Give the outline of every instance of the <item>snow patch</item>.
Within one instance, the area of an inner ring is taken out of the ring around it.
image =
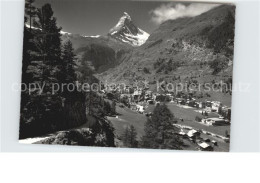
[[[98,38],[102,35],[97,35],[93,36],[84,36],[82,37],[89,38]]]
[[[63,31],[61,31],[59,32],[63,35],[71,35],[71,33]]]
[[[37,30],[41,30],[42,29],[32,26],[31,25],[31,29]],[[26,24],[24,25],[28,28],[30,28],[30,25]]]
[[[144,31],[138,28],[139,31],[137,35],[130,34],[124,33],[125,37],[120,40],[122,40],[122,41],[127,42],[134,45],[135,46],[140,46],[145,43],[147,39],[148,39],[150,35]],[[126,40],[124,40],[122,39],[126,38],[124,39],[128,39]],[[128,41],[127,40],[128,40],[130,40]]]
[[[45,139],[50,138],[48,137],[36,137],[34,138],[30,138],[19,140],[19,143],[28,144],[34,144],[32,143],[38,142]]]
[[[59,32],[63,35],[71,35],[71,33],[63,31],[61,31]],[[43,30],[40,28],[36,28],[38,27],[31,26],[31,29],[38,30]],[[30,25],[26,24],[24,25],[28,28],[30,28]]]

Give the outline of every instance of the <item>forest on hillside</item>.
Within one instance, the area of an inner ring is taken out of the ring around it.
[[[76,66],[76,59],[71,41],[66,41],[63,45],[61,39],[61,32],[62,28],[57,26],[57,19],[53,16],[54,12],[50,4],[46,4],[39,8],[34,7],[34,0],[26,0],[25,8],[23,61],[22,72],[22,83],[28,86],[33,83],[36,86],[44,86],[41,92],[38,88],[28,88],[21,93],[20,126],[20,139],[43,135],[61,130],[68,130],[81,125],[90,123],[88,115],[90,115],[94,118],[94,123],[88,125],[88,129],[71,130],[63,134],[58,134],[59,136],[64,136],[64,140],[58,138],[54,140],[56,144],[62,143],[71,144],[74,140],[76,144],[85,145],[114,146],[114,139],[113,128],[108,120],[103,117],[106,115],[110,115],[112,110],[110,103],[105,101],[95,93],[75,90],[71,92],[68,87],[53,92],[53,86],[75,84],[78,80],[82,81],[93,82],[97,80],[91,73],[91,70],[86,67],[82,71]],[[94,111],[90,114],[90,111],[87,112],[87,107]],[[76,72],[81,72],[81,77],[78,77]],[[53,143],[50,139],[47,143]],[[65,142],[65,138],[70,139]]]

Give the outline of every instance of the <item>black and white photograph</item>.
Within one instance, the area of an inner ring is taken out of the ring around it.
[[[88,146],[124,148],[159,149],[196,151],[207,151],[228,152],[230,147],[230,132],[231,123],[235,123],[231,118],[231,109],[232,89],[237,88],[232,85],[236,10],[235,4],[220,3],[177,1],[172,2],[154,1],[127,1],[41,0],[25,0],[23,44],[19,135],[19,143],[27,144]]]
[[[260,0],[66,0],[0,0],[0,59],[0,178],[1,182],[23,182],[30,183],[67,182],[145,183],[172,182],[191,183],[259,182],[260,146],[260,61]]]

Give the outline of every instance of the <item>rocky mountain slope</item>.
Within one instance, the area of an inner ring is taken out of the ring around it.
[[[138,46],[142,45],[146,41],[149,36],[149,34],[139,28],[135,26],[129,15],[125,12],[123,16],[120,19],[116,26],[111,29],[107,35],[102,36],[98,35],[94,36],[86,36],[64,32],[62,32],[62,38],[63,42],[70,40],[72,43],[79,61],[82,65],[86,65],[93,69],[93,71],[99,73],[103,72],[120,64],[126,54],[131,52],[134,46]]]
[[[169,20],[161,24],[158,29],[153,32],[145,43],[131,52],[126,54],[120,65],[97,76],[101,79],[110,79],[111,82],[133,82],[143,80],[147,80],[151,83],[153,83],[157,80],[161,80],[167,78],[177,77],[181,76],[181,81],[187,77],[196,77],[204,83],[206,79],[211,80],[217,77],[221,78],[231,76],[232,72],[234,41],[235,7],[231,5],[222,5],[200,15],[195,17],[186,17],[173,20]]]
[[[63,34],[62,37],[63,42],[65,42],[69,39],[71,41],[75,50],[75,54],[77,55],[78,60],[78,64],[91,66],[90,67],[94,70],[92,71],[97,72],[99,73],[105,71],[110,68],[113,67],[117,66],[120,62],[121,58],[122,55],[131,51],[132,47],[131,45],[124,43],[114,39],[107,36],[90,37],[72,34]]]
[[[133,47],[129,44],[123,42],[112,37],[106,35],[106,36],[97,35],[93,36],[87,36],[76,34],[68,33],[70,32],[60,31],[62,43],[64,43],[69,40],[71,41],[77,57],[77,63],[81,65],[87,65],[91,67],[94,72],[99,72],[97,73],[108,70],[106,69],[119,65],[122,55],[131,51]],[[41,31],[41,29],[36,27],[30,27],[35,31]],[[31,25],[25,24],[28,29]]]

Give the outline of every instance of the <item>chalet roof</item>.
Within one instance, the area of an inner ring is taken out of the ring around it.
[[[218,118],[207,118],[207,120],[222,121],[224,121],[224,119]]]
[[[205,149],[206,148],[210,147],[210,145],[204,142],[201,143],[197,145],[199,145],[199,146]]]
[[[191,130],[186,134],[190,137],[192,137],[194,134],[198,132],[199,131],[197,131],[193,129]]]

